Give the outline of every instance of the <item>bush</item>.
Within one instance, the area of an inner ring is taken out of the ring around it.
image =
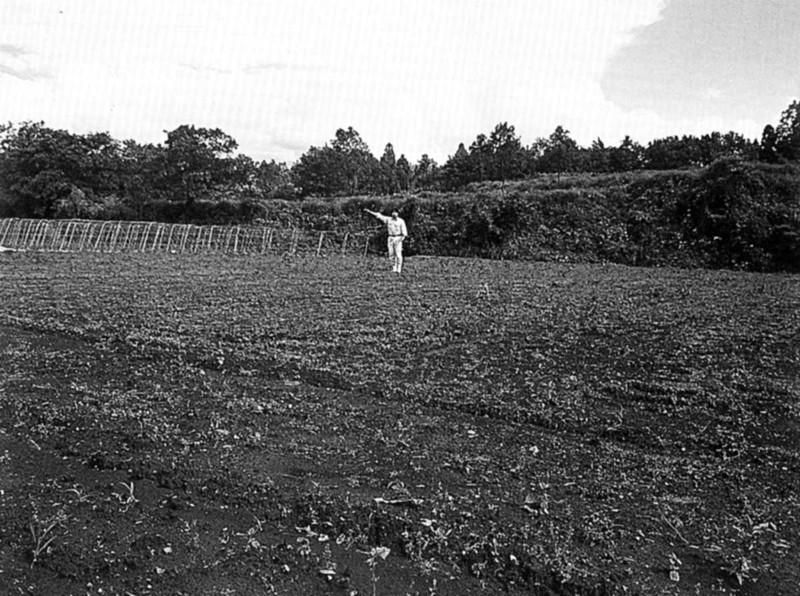
[[[800,271],[800,242],[800,168],[793,166],[772,166],[727,158],[714,163],[698,181],[695,194],[688,209],[695,233],[700,237],[711,242],[711,255],[717,266],[761,271],[778,270]]]

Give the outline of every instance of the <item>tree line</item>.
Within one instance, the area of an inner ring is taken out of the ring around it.
[[[237,152],[238,142],[222,130],[183,125],[167,133],[164,144],[142,144],[132,140],[118,141],[105,132],[81,135],[47,127],[43,122],[0,125],[0,216],[56,218],[65,217],[120,219],[181,219],[199,203],[234,204],[267,200],[364,195],[387,195],[418,190],[455,191],[475,182],[510,181],[535,177],[540,174],[607,173],[705,167],[725,157],[774,164],[800,162],[800,101],[794,101],[783,111],[778,125],[766,125],[760,140],[749,140],[736,132],[673,136],[654,140],[643,146],[627,136],[616,146],[607,146],[600,138],[582,148],[561,125],[550,135],[525,146],[512,124],[500,123],[488,134],[479,134],[468,147],[463,142],[441,166],[426,154],[413,164],[402,154],[397,158],[393,144],[387,143],[380,158],[376,158],[353,127],[337,130],[333,139],[321,147],[312,146],[291,166],[273,161],[258,161]]]

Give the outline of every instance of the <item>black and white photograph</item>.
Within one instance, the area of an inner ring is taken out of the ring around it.
[[[800,596],[800,1],[779,0],[0,0],[0,596]]]

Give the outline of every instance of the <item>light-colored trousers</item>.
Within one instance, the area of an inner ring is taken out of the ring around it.
[[[393,271],[401,273],[403,260],[402,253],[402,248],[403,238],[398,236],[398,237],[389,236],[387,244],[388,248],[388,254],[393,266]]]

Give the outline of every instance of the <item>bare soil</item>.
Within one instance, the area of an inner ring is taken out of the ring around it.
[[[303,259],[185,255],[4,253],[0,271],[0,594],[82,595],[431,594],[653,595],[725,594],[795,596],[800,592],[800,334],[800,277],[713,271],[413,258],[399,278],[379,259]]]

